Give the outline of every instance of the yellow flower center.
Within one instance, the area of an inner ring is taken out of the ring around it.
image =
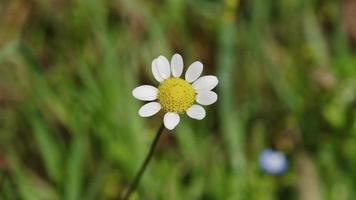
[[[162,82],[158,88],[158,101],[162,107],[166,112],[169,112],[182,113],[192,106],[195,100],[195,91],[191,84],[184,80],[180,78],[170,78]]]

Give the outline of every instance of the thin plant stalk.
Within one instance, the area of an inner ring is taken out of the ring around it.
[[[121,199],[124,200],[128,200],[130,196],[136,189],[141,179],[144,172],[153,156],[159,140],[162,133],[164,129],[164,126],[163,123],[157,132],[153,142],[152,143],[149,151],[143,163],[140,168],[139,172],[136,175],[134,179],[126,193],[125,192]]]

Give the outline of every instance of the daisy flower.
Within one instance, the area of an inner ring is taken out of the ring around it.
[[[155,87],[150,85],[143,85],[135,88],[132,92],[133,95],[136,99],[149,102],[141,107],[138,112],[141,117],[150,117],[162,110],[166,112],[163,121],[166,128],[170,130],[174,129],[180,123],[180,115],[185,113],[190,117],[194,119],[201,120],[206,117],[206,110],[200,105],[210,105],[216,102],[218,97],[216,93],[212,91],[218,84],[218,80],[216,76],[209,75],[200,77],[203,70],[203,65],[201,62],[197,61],[191,64],[186,71],[184,79],[180,78],[183,72],[183,60],[182,56],[178,54],[174,54],[170,62],[165,56],[160,56],[152,61],[152,72],[155,79],[159,82],[159,86]]]

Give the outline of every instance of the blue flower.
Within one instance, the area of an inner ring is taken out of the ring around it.
[[[273,175],[277,175],[281,174],[287,170],[288,166],[288,162],[284,153],[279,151],[277,151],[270,149],[265,149],[261,154],[259,160],[260,165],[262,170]]]

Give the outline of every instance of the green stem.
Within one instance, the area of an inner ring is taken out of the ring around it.
[[[149,152],[144,161],[139,171],[135,177],[129,188],[125,194],[123,195],[121,199],[124,200],[128,200],[133,191],[135,191],[137,187],[144,172],[153,156],[154,153],[160,137],[161,136],[164,129],[164,126],[163,123],[157,132],[153,142],[151,145]]]

